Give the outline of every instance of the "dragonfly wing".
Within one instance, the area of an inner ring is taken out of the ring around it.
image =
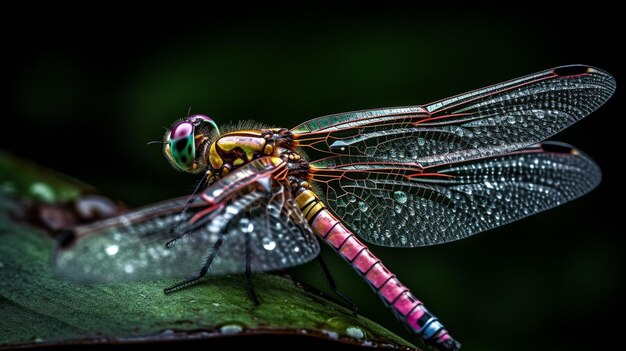
[[[170,229],[182,219],[181,214],[186,202],[186,198],[179,198],[139,209],[114,217],[93,223],[73,228],[60,237],[55,253],[55,268],[57,273],[65,278],[83,282],[109,282],[152,279],[162,277],[182,277],[192,264],[199,265],[189,256],[174,257],[164,244],[173,236]]]
[[[366,241],[385,246],[402,247],[426,246],[457,240],[522,218],[559,205],[585,194],[600,183],[601,173],[596,164],[581,152],[565,144],[545,143],[507,154],[422,168],[415,165],[405,164],[390,165],[365,162],[348,164],[339,163],[335,167],[319,168],[312,168],[312,180],[324,186],[327,204],[338,216]]]
[[[318,241],[299,208],[292,198],[288,183],[271,178],[259,178],[254,187],[270,185],[267,189],[258,189],[249,193],[245,190],[239,190],[240,194],[231,200],[226,200],[226,205],[219,207],[206,216],[207,220],[200,220],[179,228],[181,232],[190,231],[182,240],[176,242],[173,246],[195,247],[201,244],[213,245],[218,237],[222,235],[223,241],[211,266],[209,273],[214,274],[244,273],[246,265],[246,246],[250,253],[250,262],[252,271],[270,271],[282,269],[306,263],[317,256],[320,250]]]
[[[615,91],[615,80],[606,72],[586,66],[577,65],[555,68],[432,103],[419,106],[369,110],[345,113],[315,118],[292,129],[297,144],[301,147],[331,154],[364,157],[373,162],[387,161],[419,163],[423,166],[494,155],[508,152],[540,142],[562,130],[591,113],[605,102]]]
[[[115,217],[91,224],[74,228],[59,243],[55,256],[56,269],[59,274],[73,280],[83,282],[112,282],[146,280],[168,277],[190,277],[197,275],[221,236],[222,243],[208,273],[214,274],[240,273],[245,271],[246,242],[250,250],[251,268],[256,271],[266,271],[280,269],[305,263],[315,257],[320,252],[317,240],[292,198],[287,183],[275,178],[276,174],[284,168],[284,164],[263,158],[238,169],[214,184],[193,200],[187,212],[182,214],[187,198],[175,199],[140,209]],[[185,234],[166,248],[166,242]],[[213,199],[215,203],[210,203],[205,199]]]

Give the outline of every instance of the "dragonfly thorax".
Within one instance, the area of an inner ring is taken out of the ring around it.
[[[207,174],[209,178],[214,177],[218,179],[228,174],[234,169],[246,164],[260,157],[269,156],[282,156],[283,151],[291,146],[291,138],[288,138],[290,134],[286,129],[277,129],[249,130],[244,130],[227,133],[221,136],[211,144],[208,149],[207,162],[208,169]]]

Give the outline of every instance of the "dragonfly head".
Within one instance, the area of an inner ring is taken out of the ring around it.
[[[206,168],[207,163],[204,157],[204,151],[210,143],[209,142],[213,133],[219,134],[219,129],[213,120],[209,117],[204,115],[196,114],[174,124],[171,131],[167,131],[164,138],[164,152],[166,157],[175,168],[186,172],[195,173],[201,172]]]

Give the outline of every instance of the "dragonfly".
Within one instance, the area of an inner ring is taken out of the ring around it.
[[[292,128],[274,128],[246,122],[218,128],[214,119],[197,113],[176,122],[164,137],[164,155],[176,169],[203,175],[194,195],[165,201],[103,220],[69,229],[58,244],[54,264],[59,275],[81,282],[114,282],[176,277],[188,279],[165,290],[166,294],[191,285],[207,275],[246,274],[252,300],[259,303],[250,281],[251,273],[281,270],[309,262],[318,256],[323,241],[349,264],[407,329],[437,350],[458,350],[461,346],[441,322],[372,252],[366,244],[400,248],[420,247],[455,241],[554,207],[584,195],[599,184],[602,173],[594,161],[579,150],[567,144],[543,141],[598,109],[615,91],[615,79],[604,71],[582,64],[554,68],[424,105],[366,110],[317,117]]]

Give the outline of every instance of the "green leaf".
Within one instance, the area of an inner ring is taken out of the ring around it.
[[[37,200],[46,203],[56,203],[69,201],[74,199],[82,193],[86,191],[93,191],[93,188],[77,180],[56,172],[39,166],[31,162],[16,157],[4,151],[0,150],[0,196],[10,196],[22,199]]]
[[[163,294],[163,288],[176,283],[170,279],[145,283],[87,286],[64,281],[54,276],[51,262],[54,242],[49,234],[26,223],[17,223],[7,215],[19,205],[14,201],[17,193],[10,197],[0,191],[0,347],[29,346],[103,342],[155,342],[166,340],[206,339],[207,344],[226,335],[270,334],[281,340],[287,340],[288,336],[321,337],[332,342],[366,346],[384,346],[401,349],[417,349],[412,344],[364,317],[353,317],[348,310],[285,277],[266,274],[255,274],[252,279],[262,305],[254,306],[247,294],[243,276],[208,277],[203,283],[170,295]],[[56,187],[71,189],[66,180],[48,178],[40,182],[50,182]],[[15,171],[24,172],[22,179],[39,180],[24,167],[15,167]],[[0,164],[7,165],[6,161],[0,153]],[[19,179],[21,175],[13,174],[14,179]]]

